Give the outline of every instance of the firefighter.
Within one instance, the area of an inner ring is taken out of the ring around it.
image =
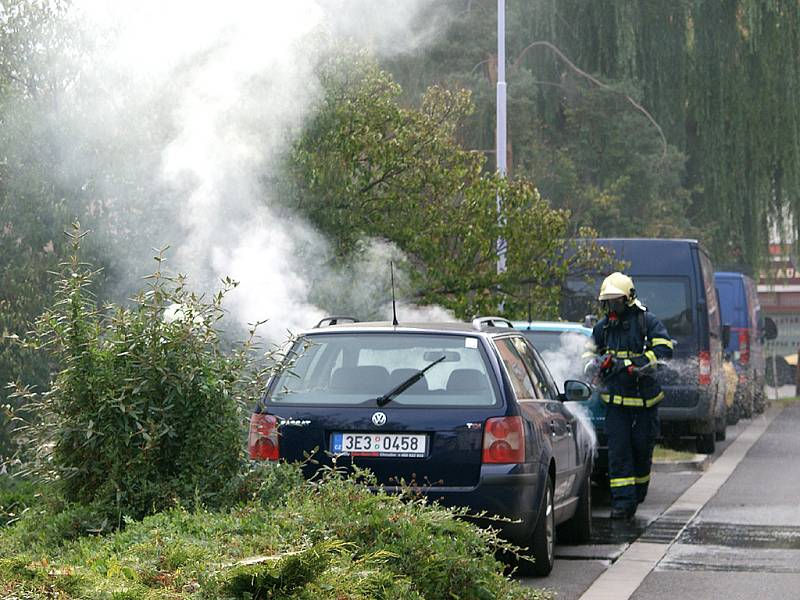
[[[637,300],[633,280],[623,273],[614,272],[602,282],[598,300],[602,303],[605,315],[594,327],[583,358],[588,359],[586,371],[600,387],[601,397],[606,405],[605,428],[608,439],[609,469],[612,508],[611,519],[629,519],[634,516],[638,504],[645,500],[649,484],[653,449],[658,432],[657,408],[664,395],[655,376],[658,361],[672,357],[673,344],[664,325]]]

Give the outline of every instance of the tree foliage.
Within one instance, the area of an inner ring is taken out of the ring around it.
[[[6,383],[17,380],[43,388],[48,383],[51,364],[40,352],[15,343],[14,338],[27,332],[32,322],[45,308],[53,291],[52,279],[47,273],[56,269],[63,255],[61,232],[70,217],[63,191],[52,176],[57,157],[53,146],[33,142],[45,125],[37,121],[37,116],[54,104],[60,87],[66,82],[49,78],[44,63],[65,50],[66,37],[63,25],[63,7],[61,2],[33,3],[23,0],[12,0],[0,6],[0,256],[0,278],[4,284],[0,288],[0,406],[8,403]],[[0,414],[0,463],[14,451],[10,439],[8,411],[15,406],[11,402]]]
[[[797,227],[800,163],[800,106],[795,101],[800,74],[800,6],[793,0],[670,1],[626,0],[507,2],[507,35],[510,153],[513,172],[530,177],[554,207],[572,208],[573,227],[589,221],[603,235],[695,235],[710,246],[717,260],[752,271],[766,254],[769,221],[788,215]],[[445,35],[421,56],[404,57],[387,63],[413,98],[431,83],[448,81],[472,89],[477,108],[464,136],[469,147],[485,151],[493,148],[496,4],[490,0],[448,0],[453,19]]]
[[[469,92],[434,86],[425,91],[418,108],[404,106],[398,101],[402,91],[393,78],[366,55],[343,54],[321,64],[320,75],[324,90],[323,103],[295,147],[290,166],[293,179],[293,206],[334,239],[341,257],[348,257],[358,246],[357,241],[364,236],[389,239],[406,254],[414,301],[441,304],[462,317],[496,312],[502,302],[507,315],[524,317],[531,302],[538,316],[555,316],[559,286],[568,270],[585,267],[591,253],[568,254],[565,249],[570,213],[551,208],[530,182],[521,176],[507,181],[485,171],[485,158],[481,153],[464,150],[457,140],[464,120],[473,110]],[[497,240],[507,245],[507,271],[497,273]],[[498,193],[501,199],[501,211],[497,205]]]

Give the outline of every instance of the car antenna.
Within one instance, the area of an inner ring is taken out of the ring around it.
[[[393,323],[393,326],[398,326],[399,322],[398,324],[396,309],[395,288],[394,284],[393,261],[390,261],[391,282],[392,294]]]

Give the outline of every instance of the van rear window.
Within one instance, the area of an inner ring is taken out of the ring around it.
[[[673,339],[693,336],[694,326],[693,322],[694,314],[691,307],[689,279],[685,277],[667,277],[641,276],[633,275],[637,294],[641,301],[665,326]],[[567,288],[561,302],[562,316],[569,320],[580,321],[588,313],[599,310],[599,304],[596,298],[602,277],[595,285],[587,284],[584,280],[571,279],[567,281]]]
[[[637,294],[641,301],[664,325],[672,338],[678,338],[691,336],[693,332],[693,312],[691,308],[688,279],[682,278],[660,278],[639,276],[634,278]]]

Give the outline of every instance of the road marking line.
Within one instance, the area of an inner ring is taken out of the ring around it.
[[[684,524],[669,543],[655,543],[639,541],[632,543],[612,565],[609,569],[599,576],[580,598],[580,600],[628,600],[636,591],[649,574],[663,558],[688,525],[697,515],[704,505],[712,499],[734,471],[750,449],[784,408],[773,405],[762,415],[754,420],[728,447],[711,465],[707,471],[672,504],[662,515],[681,511],[689,516]]]

